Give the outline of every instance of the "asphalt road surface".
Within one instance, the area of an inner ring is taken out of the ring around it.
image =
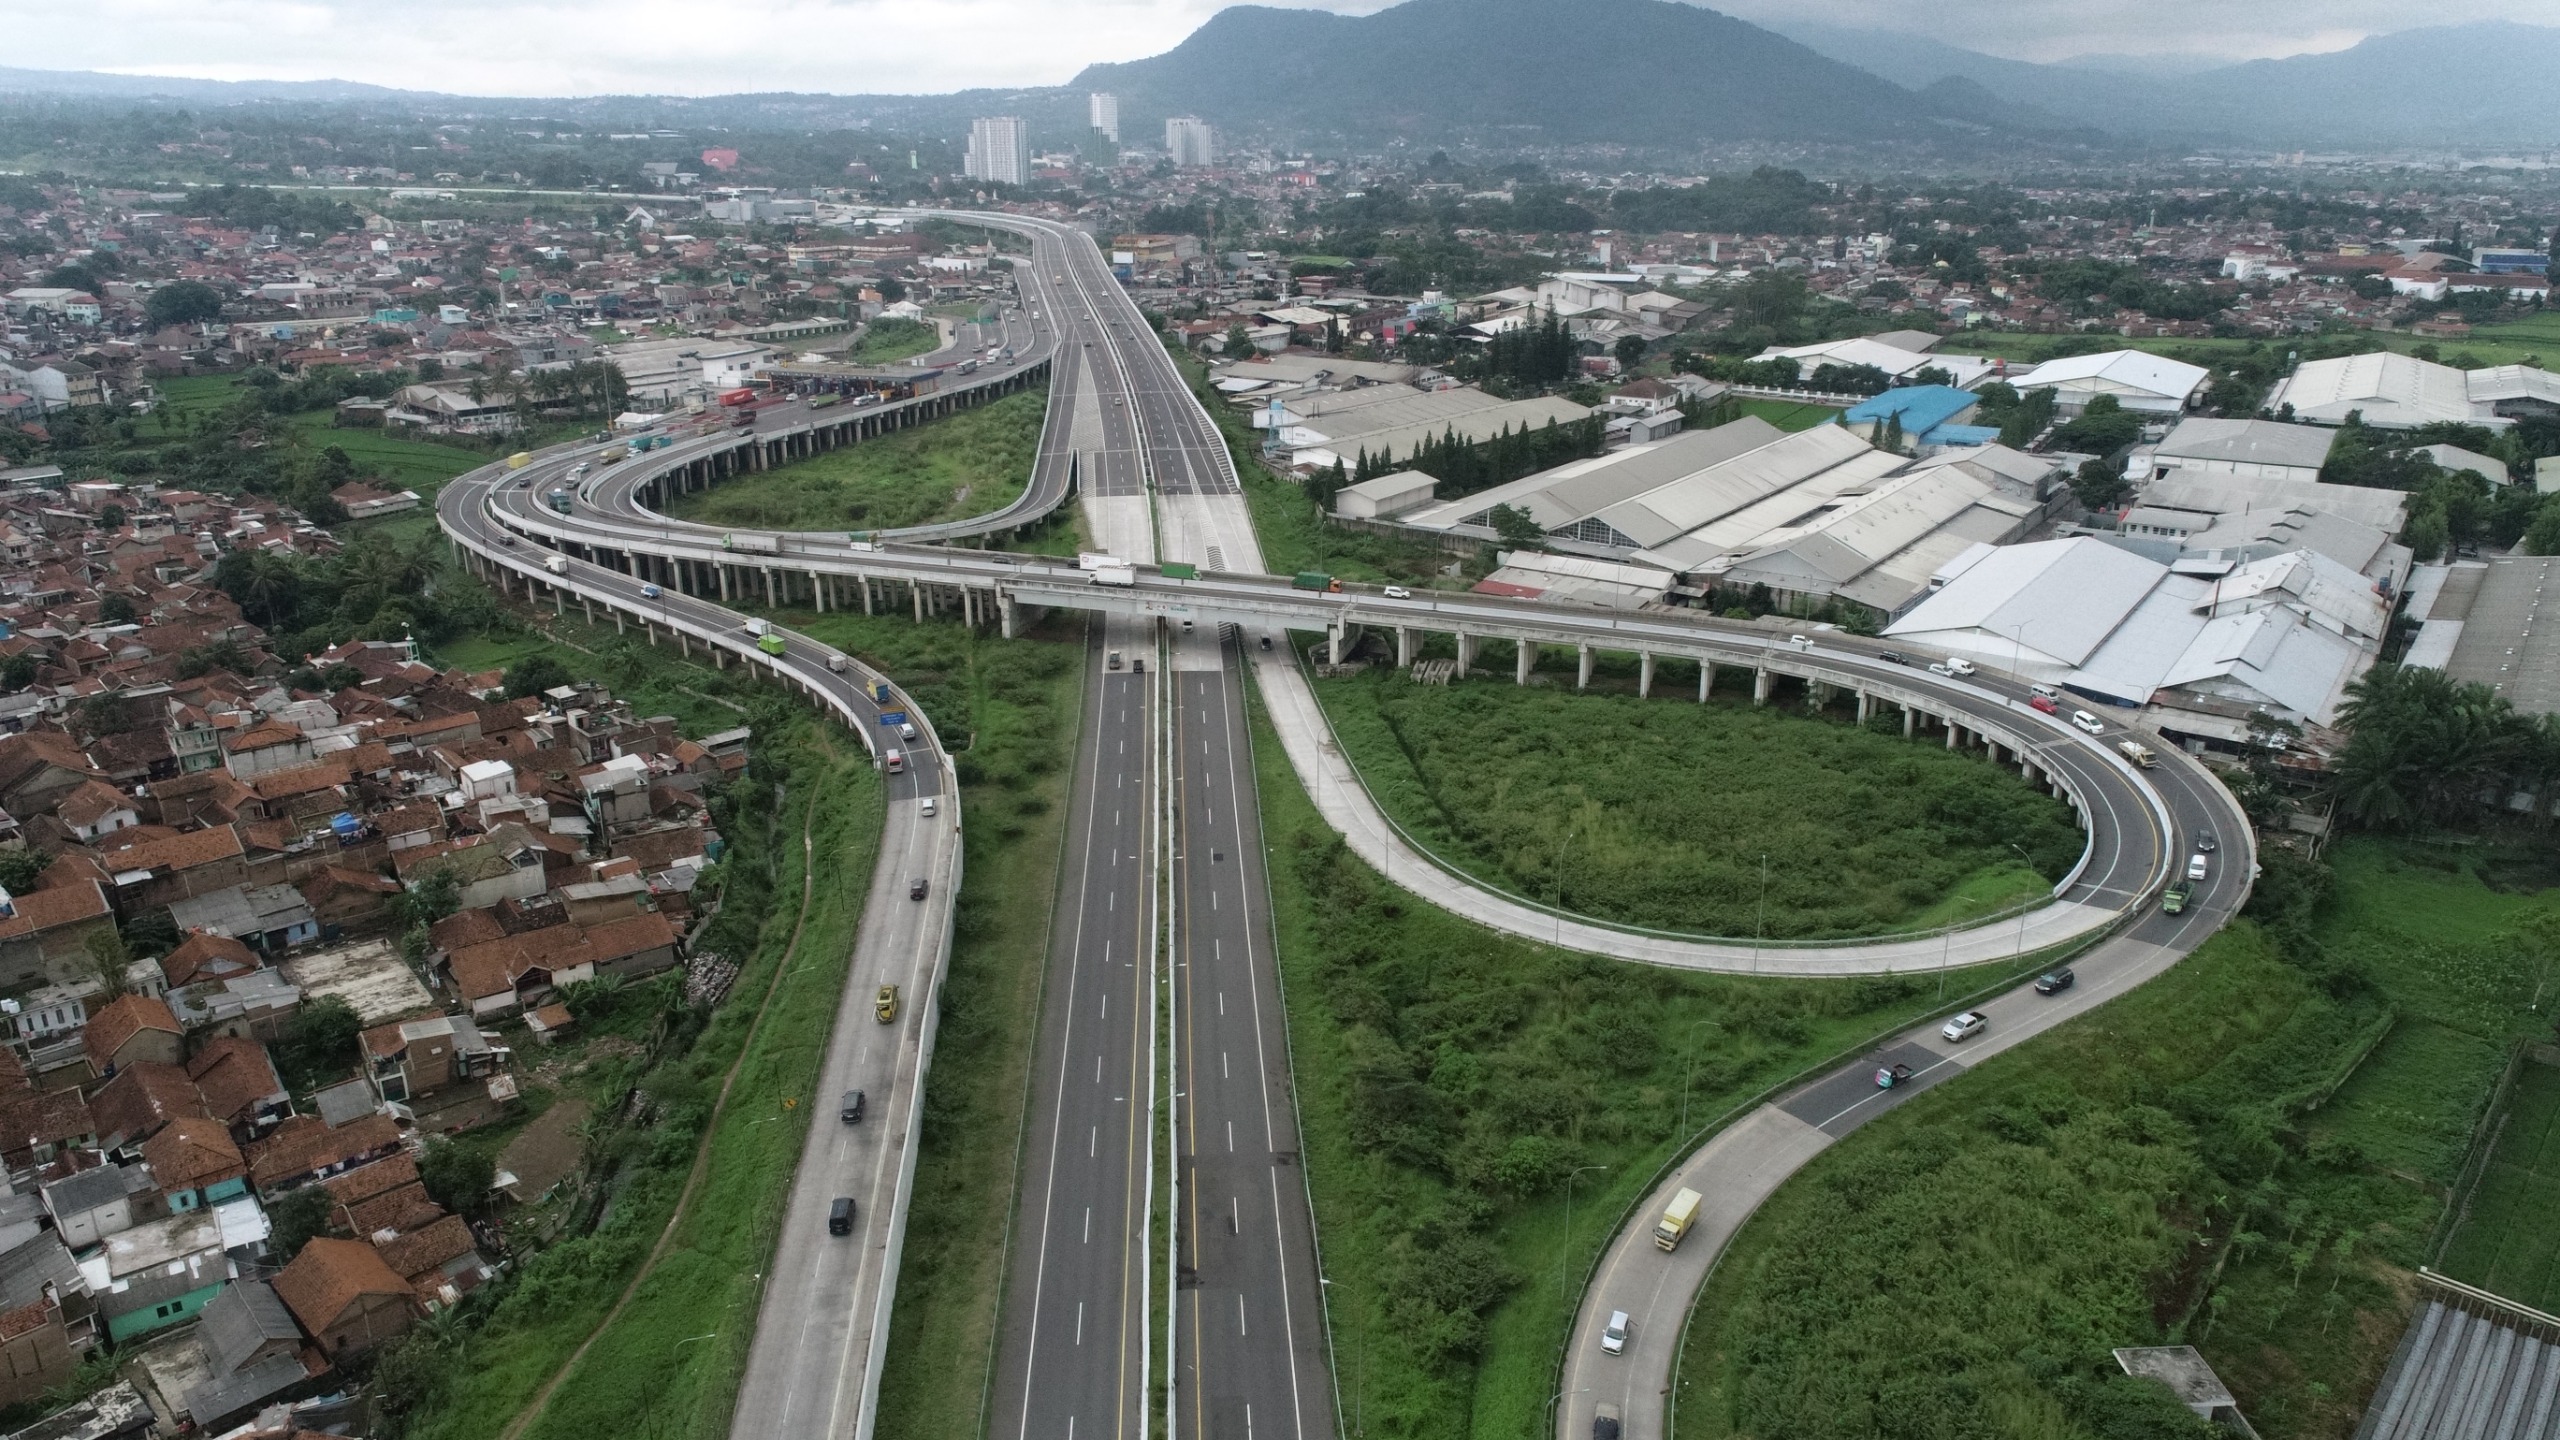
[[[1288,1039],[1272,938],[1256,792],[1236,654],[1210,630],[1177,638],[1171,737],[1176,760],[1174,957],[1182,1261],[1176,1299],[1176,1429],[1189,1436],[1318,1440],[1335,1432],[1310,1215],[1290,1079]]]
[[[1077,767],[1067,863],[1057,901],[1035,1069],[1034,1115],[1013,1235],[990,1433],[1004,1440],[1140,1440],[1147,1417],[1148,1196],[1152,1135],[1154,965],[1161,835],[1154,688],[1164,678],[1153,664],[1142,674],[1132,664],[1149,653],[1140,634],[1098,626]]]

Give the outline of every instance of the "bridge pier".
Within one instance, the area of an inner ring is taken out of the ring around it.
[[[874,614],[874,600],[872,579],[867,576],[856,577],[861,589],[863,612],[866,616]]]
[[[1903,738],[1910,740],[1915,737],[1918,717],[1917,712],[1907,704],[1903,706]]]
[[[594,622],[594,614],[592,600],[582,595],[582,608],[586,623],[592,626]]]
[[[555,584],[551,588],[555,604],[555,616],[561,616],[565,614],[565,592]]]
[[[1339,667],[1343,662],[1343,654],[1347,627],[1338,621],[1328,624],[1329,665]]]
[[[1856,710],[1856,722],[1862,726],[1868,721],[1871,711],[1871,698],[1864,690],[1859,690],[1855,692]]]
[[[714,567],[718,575],[720,598],[725,605],[731,598],[731,590],[729,573],[730,567],[724,563],[714,562]]]
[[[770,567],[759,566],[768,608],[778,607],[780,602],[777,596],[775,571]]]
[[[997,606],[1001,637],[1008,640],[1017,638],[1017,605],[1011,596],[1000,591],[997,595]]]
[[[1649,699],[1655,676],[1655,658],[1651,652],[1640,652],[1639,698]]]
[[[925,619],[925,604],[923,592],[920,584],[912,579],[908,581],[911,593],[911,604],[914,622],[921,624]]]
[[[809,576],[811,586],[816,598],[816,608],[820,614],[829,613],[829,591],[831,583],[817,571],[811,569]]]
[[[1774,677],[1772,672],[1764,666],[1755,668],[1754,692],[1753,701],[1755,706],[1766,705],[1773,691],[1774,685]]]
[[[1409,670],[1412,665],[1414,632],[1410,627],[1400,627],[1396,628],[1397,666],[1398,670]]]
[[[1703,704],[1707,703],[1711,695],[1714,681],[1715,664],[1711,659],[1702,658],[1699,663],[1700,668],[1698,690],[1698,703]]]
[[[625,620],[625,612],[617,605],[611,611],[616,626],[617,636],[626,635],[627,631]]]
[[[1479,642],[1477,638],[1463,631],[1459,631],[1456,636],[1457,660],[1457,675],[1463,679],[1470,671],[1476,658]]]
[[[1587,690],[1593,668],[1593,651],[1591,645],[1583,644],[1578,647],[1576,690],[1580,691]]]
[[[1945,749],[1952,750],[1958,748],[1959,742],[1960,727],[1950,715],[1946,721]]]
[[[1523,686],[1527,684],[1535,659],[1535,646],[1527,640],[1515,641],[1515,683]]]

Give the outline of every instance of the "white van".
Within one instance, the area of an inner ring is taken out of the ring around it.
[[[2032,696],[2050,701],[2058,702],[2061,697],[2061,692],[2055,687],[2042,684],[2035,684],[2030,687],[2030,692]]]
[[[1968,677],[1976,674],[1976,666],[1971,662],[1956,656],[1948,656],[1945,662],[1948,672],[1958,677]]]
[[[885,752],[885,768],[887,773],[894,774],[903,773],[905,766],[905,757],[903,751],[892,749]]]
[[[1621,1309],[1611,1312],[1601,1337],[1601,1347],[1606,1354],[1615,1355],[1623,1354],[1629,1334],[1630,1320],[1629,1314]]]
[[[2085,710],[2075,710],[2072,715],[2071,722],[2075,728],[2093,736],[2103,734],[2104,724],[2098,717]]]

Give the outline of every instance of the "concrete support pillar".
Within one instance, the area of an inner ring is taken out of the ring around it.
[[[916,623],[922,623],[925,618],[925,602],[922,588],[918,582],[909,580],[913,618]]]
[[[590,598],[582,595],[582,608],[585,620],[589,625],[593,625],[593,604]]]
[[[2037,778],[2034,764],[2030,760],[2020,759],[2019,768],[2022,779],[2032,785]]]
[[[719,590],[720,598],[725,605],[731,598],[731,591],[729,575],[730,567],[724,563],[713,562],[719,578]]]
[[[1470,671],[1476,658],[1479,642],[1476,637],[1461,631],[1456,634],[1457,662],[1457,673],[1462,679]]]
[[[1413,644],[1414,632],[1408,627],[1396,627],[1396,665],[1399,670],[1411,669],[1413,661]]]
[[[862,593],[863,613],[867,616],[874,614],[874,598],[872,581],[868,576],[858,578]]]
[[[816,609],[822,614],[829,612],[828,591],[830,582],[818,572],[812,570],[809,574],[810,583],[816,599]]]
[[[1868,721],[1871,711],[1871,699],[1866,692],[1860,690],[1855,692],[1856,710],[1856,722],[1862,726]]]
[[[555,616],[565,615],[565,592],[559,587],[555,585],[551,587],[555,603]]]
[[[1526,685],[1534,663],[1535,653],[1535,645],[1525,640],[1516,643],[1515,684]]]
[[[680,651],[685,658],[690,659],[690,642],[689,633],[681,630],[675,631],[680,644]]]
[[[627,634],[626,619],[625,614],[619,607],[615,607],[612,612],[618,636]]]
[[[1698,703],[1705,704],[1709,700],[1713,688],[1715,667],[1712,660],[1702,659],[1699,663]]]
[[[1945,748],[1952,751],[1958,747],[1960,728],[1950,716],[1946,722]]]
[[[999,592],[997,599],[1001,638],[1009,640],[1017,637],[1016,631],[1017,609],[1015,602],[1010,595]]]
[[[1346,633],[1347,627],[1337,620],[1328,626],[1329,664],[1335,666],[1343,664]]]
[[[1576,687],[1578,692],[1587,689],[1593,669],[1593,651],[1591,645],[1583,644],[1578,647],[1577,682]]]
[[[1906,704],[1903,708],[1903,736],[1907,741],[1915,737],[1918,716],[1916,711]]]
[[[1756,667],[1755,674],[1753,702],[1755,706],[1766,704],[1771,696],[1774,684],[1774,673],[1764,667]]]
[[[777,596],[776,585],[776,572],[770,567],[759,567],[762,576],[766,602],[769,608],[779,606],[780,602]]]
[[[1640,652],[1639,697],[1649,699],[1655,676],[1655,657],[1649,652]]]

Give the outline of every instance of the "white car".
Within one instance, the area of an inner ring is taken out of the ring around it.
[[[655,599],[662,597],[662,591],[660,587],[654,584],[644,584],[641,588],[641,593],[644,598]]]
[[[2200,881],[2205,879],[2209,873],[2210,862],[2207,854],[2200,851],[2191,855],[2186,868],[2186,878],[2191,881]]]
[[[926,796],[921,799],[920,806],[920,813],[923,817],[932,818],[937,814],[937,806],[936,797]]]
[[[1612,1311],[1601,1335],[1601,1347],[1606,1354],[1623,1355],[1629,1334],[1630,1320],[1628,1313],[1622,1310]]]
[[[1933,662],[1927,668],[1930,673],[1941,676],[1952,677],[1957,673],[1943,663]]]
[[[2093,736],[2100,735],[2104,732],[2104,724],[2099,718],[2085,710],[2074,710],[2071,722],[2075,728]]]
[[[1942,1028],[1942,1038],[1951,1042],[1958,1042],[1969,1038],[1987,1026],[1988,1017],[1980,1011],[1968,1011],[1949,1020]]]
[[[1411,593],[1409,589],[1399,586],[1390,585],[1383,587],[1382,592],[1385,598],[1402,600],[1411,598]]]

